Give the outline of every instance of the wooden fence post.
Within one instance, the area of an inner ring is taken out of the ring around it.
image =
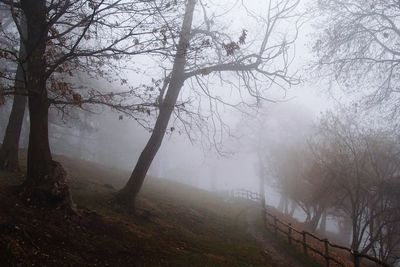
[[[325,250],[325,254],[326,266],[329,267],[330,265],[329,247],[329,243],[328,239],[324,239]]]
[[[355,250],[351,253],[353,253],[354,259],[354,267],[360,267],[360,263],[359,252],[356,250]]]
[[[293,241],[297,242],[302,243],[303,249],[303,253],[308,256],[308,251],[310,248],[313,252],[315,248],[307,243],[307,234],[314,238],[324,243],[324,252],[318,251],[318,254],[322,255],[325,259],[327,267],[330,267],[330,261],[338,262],[335,255],[330,256],[329,251],[329,246],[335,247],[349,252],[353,258],[353,267],[361,267],[361,263],[363,256],[370,260],[382,266],[388,267],[389,265],[373,257],[366,255],[362,255],[356,250],[352,250],[348,248],[330,244],[328,239],[322,239],[322,240],[310,233],[305,231],[300,232],[296,229],[292,227],[291,223],[287,223],[278,219],[278,217],[268,212],[264,201],[263,204],[264,204],[262,208],[264,220],[265,227],[271,230],[270,226],[274,228],[274,234],[278,237],[278,231],[282,231],[282,238],[287,233],[289,245],[293,245]],[[241,189],[236,190],[230,190],[229,192],[233,198],[246,198],[253,201],[257,200],[262,199],[260,194],[251,192],[252,191]],[[302,235],[302,242],[296,239],[297,232]],[[285,224],[288,228],[288,233],[285,232]],[[282,224],[282,228],[278,228],[278,223]],[[296,233],[293,237],[293,231]],[[313,256],[314,252],[309,255]],[[344,266],[341,262],[340,265]]]
[[[302,231],[302,237],[303,251],[306,256],[308,254],[307,249],[306,236],[306,232],[304,231]]]

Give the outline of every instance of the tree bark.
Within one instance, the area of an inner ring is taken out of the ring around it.
[[[146,175],[154,158],[160,147],[168,126],[170,118],[175,106],[178,97],[185,80],[185,69],[187,49],[190,42],[190,35],[192,26],[194,10],[196,5],[197,0],[188,0],[185,8],[185,12],[178,46],[174,61],[171,78],[165,98],[160,105],[159,115],[158,116],[153,131],[149,140],[141,154],[137,162],[129,180],[123,189],[117,194],[117,202],[129,207],[134,208],[136,198],[143,184]]]
[[[25,78],[26,64],[19,63],[17,68],[14,87],[17,94],[14,96],[12,108],[6,130],[1,149],[0,150],[0,169],[14,172],[19,170],[19,164],[18,157],[20,137],[21,133],[27,99],[25,95],[17,95],[25,93]],[[19,57],[22,62],[26,57],[26,51],[23,39],[27,36],[26,30],[27,31],[26,19],[22,16],[21,21],[20,19],[22,34],[25,36],[22,36],[20,42]]]
[[[26,97],[19,95],[14,96],[13,104],[6,130],[2,145],[0,151],[0,169],[7,170],[7,171],[16,172],[20,170],[18,157],[20,136],[22,127],[25,109],[26,103]],[[18,69],[17,74],[18,76]]]
[[[49,103],[46,86],[46,58],[45,54],[47,37],[46,4],[46,0],[23,0],[21,3],[22,9],[25,14],[28,27],[28,37],[26,41],[27,56],[27,65],[28,71],[26,77],[26,88],[28,88],[28,92],[30,123],[30,129],[28,150],[27,177],[25,183],[25,193],[29,199],[33,198],[47,204],[71,207],[71,201],[68,187],[65,181],[66,174],[60,163],[53,162],[50,148],[48,134],[48,113]]]

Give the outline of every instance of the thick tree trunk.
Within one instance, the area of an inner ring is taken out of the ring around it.
[[[48,134],[48,112],[49,104],[46,86],[46,59],[45,54],[47,33],[46,16],[46,0],[25,0],[21,2],[23,10],[26,16],[28,26],[27,51],[28,56],[27,63],[26,88],[28,88],[28,92],[30,123],[30,129],[28,150],[27,175],[25,186],[25,196],[30,199],[33,198],[45,203],[53,205],[71,207],[71,201],[68,187],[65,181],[66,173],[60,164],[53,161],[50,149]]]
[[[14,172],[19,170],[19,166],[18,155],[20,138],[24,116],[27,99],[26,96],[20,95],[15,95],[14,98],[11,112],[0,152],[0,169],[6,170]],[[21,94],[25,93],[25,78],[26,64],[22,65],[18,63],[15,79],[15,90],[17,94]],[[26,55],[25,43],[21,40],[26,37],[21,37],[19,53],[19,57],[21,61],[25,59]],[[26,21],[23,16],[20,21],[21,29],[24,36],[26,36],[27,26]]]
[[[29,98],[30,125],[30,130],[28,150],[28,161],[27,182],[30,184],[41,184],[50,170],[52,159],[48,138],[48,111],[47,104],[43,104],[44,99],[37,95],[30,95]]]
[[[174,62],[171,79],[168,88],[165,98],[160,105],[160,111],[150,138],[139,158],[129,180],[123,189],[117,194],[117,202],[124,205],[134,208],[135,200],[142,186],[143,182],[152,162],[160,147],[168,126],[171,115],[173,111],[185,79],[184,74],[184,70],[186,62],[186,55],[190,40],[190,35],[192,24],[194,11],[197,0],[188,0],[186,7],[180,38]]]

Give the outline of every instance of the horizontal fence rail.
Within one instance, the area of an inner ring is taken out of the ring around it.
[[[230,194],[231,199],[232,198],[236,198],[248,200],[256,202],[261,202],[261,198],[260,194],[248,190],[242,189],[238,189],[236,190],[232,190]]]
[[[291,223],[288,223],[281,220],[275,215],[271,213],[265,207],[263,212],[265,225],[268,228],[277,236],[285,237],[290,245],[295,247],[311,258],[322,259],[323,264],[328,267],[334,267],[338,266],[343,267],[348,267],[377,266],[390,267],[390,265],[378,259],[366,254],[362,254],[349,248],[332,243],[327,239],[322,239],[312,233],[305,231],[301,231],[293,227]],[[240,189],[232,190],[230,196],[233,198],[237,198],[257,202],[261,202],[261,198],[260,194],[252,192],[248,190]]]

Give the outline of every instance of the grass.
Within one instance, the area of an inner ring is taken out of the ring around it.
[[[70,159],[65,157],[57,157],[67,169],[72,194],[79,210],[80,216],[69,216],[58,210],[49,210],[23,203],[12,191],[9,187],[21,183],[23,176],[0,171],[0,262],[13,266],[186,266],[275,266],[246,232],[242,221],[236,219],[243,208],[225,202],[222,197],[209,192],[154,177],[148,178],[138,200],[138,209],[141,215],[135,216],[119,209],[109,203],[115,193],[124,183],[129,173],[89,162]]]
[[[288,240],[282,236],[276,236],[274,232],[267,228],[266,230],[266,234],[269,238],[273,239],[277,246],[281,248],[283,250],[293,258],[297,259],[298,261],[302,263],[303,266],[310,267],[322,267],[324,266],[315,261],[315,259],[309,257],[288,242]]]

